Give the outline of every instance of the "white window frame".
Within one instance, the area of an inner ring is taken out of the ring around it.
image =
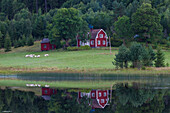
[[[104,99],[101,99],[101,103],[104,103]]]
[[[91,40],[91,45],[94,45],[94,40]]]
[[[92,93],[92,97],[95,97],[95,93]]]
[[[102,38],[103,38],[103,34],[99,34],[99,37]]]
[[[79,44],[80,46],[82,42],[80,40]]]
[[[103,39],[103,45],[107,44],[106,43],[105,39],[104,41]]]
[[[43,47],[46,49],[47,47],[47,45],[45,43]]]
[[[98,45],[101,45],[101,41],[99,39],[98,41]]]
[[[83,97],[83,93],[82,94],[81,92],[80,97]]]
[[[99,93],[99,97],[101,97],[102,96],[100,91]]]
[[[107,96],[105,91],[104,93],[104,97],[106,97]]]

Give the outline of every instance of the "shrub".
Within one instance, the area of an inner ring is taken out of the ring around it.
[[[7,32],[5,39],[4,48],[5,46],[5,52],[11,51],[11,42],[9,34]]]
[[[164,67],[165,66],[164,61],[165,60],[164,55],[160,48],[157,49],[156,57],[155,66],[158,67]]]
[[[77,51],[78,49],[78,47],[67,47],[67,50],[70,51]]]
[[[90,50],[92,48],[90,46],[86,45],[84,46],[80,46],[80,49],[83,50]]]
[[[90,46],[86,45],[85,46],[75,47],[67,47],[68,52],[69,51],[73,51],[84,50],[90,50],[92,48]]]

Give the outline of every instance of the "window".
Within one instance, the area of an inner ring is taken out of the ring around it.
[[[83,97],[83,93],[81,93],[81,97]]]
[[[101,103],[104,103],[104,99],[101,99]]]
[[[103,40],[103,45],[105,45],[105,40]]]
[[[95,97],[95,93],[92,93],[92,97]]]
[[[47,92],[49,91],[45,90],[45,94],[49,93]]]
[[[44,48],[47,48],[46,44],[45,43]]]
[[[94,45],[94,40],[92,40],[91,43],[91,45]]]
[[[100,45],[100,40],[98,40],[98,45]]]
[[[103,34],[100,34],[100,38],[103,38]]]
[[[106,97],[106,92],[104,92],[104,97]]]
[[[101,97],[101,91],[99,94],[99,97]]]

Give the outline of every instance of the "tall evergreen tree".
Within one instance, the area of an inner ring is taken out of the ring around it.
[[[0,30],[0,48],[4,47],[3,46],[3,35]]]
[[[165,62],[165,58],[163,53],[159,47],[157,50],[156,57],[155,66],[158,67],[164,67],[165,65],[164,60]]]
[[[5,39],[4,48],[5,46],[5,52],[11,51],[11,40],[9,35],[7,31],[7,33]]]

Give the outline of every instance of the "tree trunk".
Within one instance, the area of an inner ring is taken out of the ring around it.
[[[123,45],[125,45],[126,47],[125,39],[123,39]]]
[[[36,0],[36,12],[38,15],[38,0]]]
[[[45,0],[45,11],[47,14],[47,0]]]

